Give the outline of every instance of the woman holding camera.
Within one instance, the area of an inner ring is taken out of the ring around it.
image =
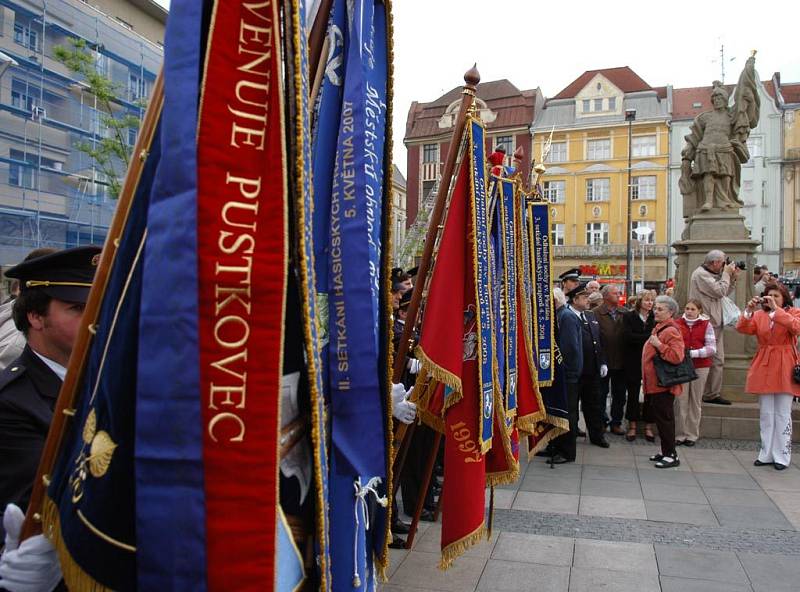
[[[773,465],[776,470],[785,470],[791,461],[791,437],[792,431],[791,408],[793,397],[800,396],[800,384],[793,381],[793,370],[798,361],[797,338],[800,334],[800,310],[794,308],[788,291],[782,283],[770,283],[765,286],[762,296],[753,298],[748,304],[736,327],[740,333],[755,335],[758,341],[758,350],[748,371],[745,391],[759,395],[761,447],[755,466]]]

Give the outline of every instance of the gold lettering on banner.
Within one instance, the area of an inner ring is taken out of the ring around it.
[[[217,217],[220,227],[216,244],[217,254],[214,269],[214,318],[211,327],[215,349],[225,352],[208,364],[210,378],[207,396],[207,408],[213,411],[207,426],[207,433],[213,442],[232,443],[244,442],[246,435],[246,408],[248,380],[249,341],[252,321],[251,282],[253,271],[253,255],[257,246],[257,231],[260,200],[264,196],[261,177],[250,175],[232,166],[225,174],[224,184],[230,191],[221,204]],[[229,116],[229,147],[238,151],[264,151],[270,114],[269,107],[274,48],[273,43],[276,35],[273,0],[243,3],[238,33],[232,42],[236,43],[239,62],[234,69],[239,78],[232,81],[225,113],[210,116]],[[253,157],[251,153],[242,159],[245,163]]]

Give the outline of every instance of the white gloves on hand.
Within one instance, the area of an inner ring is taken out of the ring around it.
[[[3,525],[6,532],[5,549],[0,559],[0,587],[12,592],[51,592],[58,584],[62,578],[61,570],[56,551],[51,542],[41,534],[27,539],[20,544],[19,539],[24,518],[24,514],[18,506],[10,503],[5,510],[3,518]]]
[[[416,405],[408,401],[407,399],[414,387],[406,391],[402,384],[392,384],[392,413],[394,418],[405,424],[409,424],[413,422],[416,416]]]
[[[608,369],[607,365],[603,364],[600,368],[600,374],[601,378],[605,378],[606,377],[608,373]]]
[[[421,362],[417,359],[413,358],[409,358],[407,362],[407,368],[411,374],[418,374],[421,368]]]

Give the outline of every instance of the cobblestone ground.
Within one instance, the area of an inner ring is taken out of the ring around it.
[[[700,440],[695,448],[679,448],[681,467],[668,470],[656,470],[647,458],[659,449],[641,439],[631,444],[609,434],[610,449],[603,449],[580,442],[577,463],[551,468],[540,457],[522,465],[519,482],[496,490],[492,539],[471,549],[447,572],[438,571],[440,525],[423,523],[412,551],[392,551],[389,583],[381,587],[384,592],[419,591],[470,591],[593,592],[604,590],[619,592],[799,592],[800,588],[800,471],[796,463],[781,473],[770,467],[753,467],[757,442],[730,440]]]

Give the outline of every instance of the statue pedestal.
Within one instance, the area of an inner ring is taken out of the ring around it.
[[[734,210],[695,214],[691,216],[681,239],[672,245],[676,252],[675,298],[681,307],[686,303],[691,275],[696,268],[703,264],[706,255],[710,250],[719,249],[734,261],[745,261],[747,269],[740,273],[735,292],[730,295],[741,310],[753,296],[753,268],[755,264],[755,252],[761,242],[750,239],[750,233],[744,225],[744,217]],[[756,349],[756,342],[753,337],[740,334],[732,328],[726,328],[724,336],[725,362],[722,395],[734,401],[752,401],[752,396],[744,394],[744,389],[746,374]]]

